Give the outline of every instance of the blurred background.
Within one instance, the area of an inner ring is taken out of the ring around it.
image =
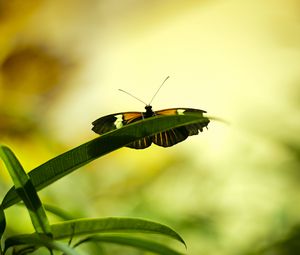
[[[206,110],[208,115],[225,119],[229,124],[213,121],[209,125],[209,129],[173,147],[165,149],[154,145],[144,150],[121,149],[91,163],[40,192],[43,202],[60,207],[75,217],[129,216],[146,218],[169,225],[182,235],[188,245],[188,254],[224,255],[231,254],[300,254],[298,225],[300,221],[300,128],[300,3],[296,0],[241,1],[237,0],[186,1],[80,0],[51,1],[35,0],[1,0],[0,5],[0,142],[12,148],[28,172],[51,158],[98,136],[90,130],[92,121],[107,114],[123,111],[144,111],[144,105],[117,90],[123,89],[148,102],[167,75],[171,76],[152,103],[154,110],[172,107],[190,107]],[[7,209],[8,227],[11,232],[20,233],[31,231],[30,221],[24,207]],[[3,197],[12,183],[2,163],[0,163],[0,191]],[[140,251],[129,250],[127,254],[141,254]],[[59,220],[53,217],[53,223]]]

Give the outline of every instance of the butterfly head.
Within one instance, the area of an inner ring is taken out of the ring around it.
[[[145,115],[148,116],[152,116],[153,114],[152,106],[150,105],[146,105],[145,108],[146,112]]]

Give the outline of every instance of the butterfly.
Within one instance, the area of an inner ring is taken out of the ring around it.
[[[152,98],[149,104],[147,104],[126,91],[120,90],[126,93],[147,105],[145,107],[146,112],[123,112],[107,115],[96,120],[91,124],[93,125],[92,130],[96,133],[100,134],[104,134],[112,130],[117,129],[134,122],[155,116],[164,115],[182,115],[190,113],[198,113],[202,114],[207,112],[199,109],[187,108],[172,108],[155,111],[152,110],[152,106],[150,105],[157,93],[164,83],[169,77],[169,75],[161,85],[157,91]],[[201,121],[201,122],[178,127],[162,132],[149,136],[143,138],[126,145],[126,147],[137,149],[143,149],[149,147],[153,143],[159,146],[165,147],[169,147],[174,145],[185,140],[189,136],[196,135],[200,132],[202,132],[204,127],[206,127],[209,123],[208,117],[206,122]]]

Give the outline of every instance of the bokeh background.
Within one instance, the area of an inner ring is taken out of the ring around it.
[[[10,146],[28,171],[51,158],[98,136],[90,130],[92,121],[106,114],[128,110],[143,111],[143,104],[117,90],[121,88],[148,102],[166,76],[171,76],[152,103],[155,110],[170,107],[191,107],[206,110],[209,115],[225,119],[227,123],[213,121],[203,133],[166,150],[154,145],[145,150],[120,149],[80,169],[40,192],[43,202],[57,206],[77,217],[131,216],[151,219],[171,226],[183,236],[188,246],[188,254],[261,254],[264,247],[286,239],[300,222],[300,113],[300,3],[296,0],[233,0],[189,1],[77,0],[54,1],[31,0],[2,0],[0,4],[0,142]],[[20,233],[31,231],[30,221],[23,207],[7,209],[8,227],[11,232]],[[12,183],[2,163],[0,190],[3,197]],[[271,254],[299,254],[282,251],[276,246]],[[141,254],[141,251],[127,250],[129,254]],[[51,223],[59,220],[53,217]]]

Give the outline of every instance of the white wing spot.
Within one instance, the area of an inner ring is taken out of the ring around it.
[[[179,115],[183,115],[185,111],[184,109],[177,109],[177,114]]]
[[[118,129],[122,127],[123,127],[123,115],[121,114],[113,116],[117,118],[115,122],[114,123],[114,124],[116,127]]]

